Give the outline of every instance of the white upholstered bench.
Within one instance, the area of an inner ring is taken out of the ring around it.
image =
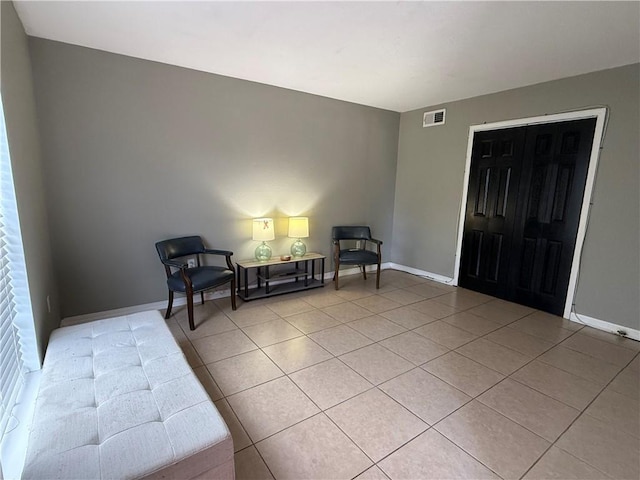
[[[46,354],[23,473],[23,479],[131,479],[136,478],[233,479],[235,475],[232,438],[224,421],[192,371],[159,312],[153,311],[61,328],[52,333]]]

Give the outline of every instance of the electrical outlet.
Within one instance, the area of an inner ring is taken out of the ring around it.
[[[188,268],[192,268],[196,267],[196,260],[192,258],[190,258],[189,260],[188,258],[187,264]]]

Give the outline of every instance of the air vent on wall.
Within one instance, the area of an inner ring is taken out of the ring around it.
[[[445,117],[446,109],[439,110],[426,112],[423,115],[423,127],[428,127],[437,125],[441,125],[445,123]]]

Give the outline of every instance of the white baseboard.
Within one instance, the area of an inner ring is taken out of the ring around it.
[[[625,333],[624,337],[638,341],[640,341],[640,330],[616,324],[573,312],[571,312],[569,320],[578,323],[585,325],[607,332],[619,335],[621,330]],[[399,270],[412,274],[428,278],[437,282],[449,285],[453,285],[454,279],[449,277],[424,271],[410,267],[393,263],[388,263],[388,268]]]
[[[576,314],[575,312],[571,312],[569,320],[604,331],[622,336],[638,341],[640,341],[640,331],[632,328],[619,325],[591,317],[581,314]],[[627,334],[625,335],[620,335],[621,330]]]
[[[430,272],[390,262],[384,265],[388,265],[387,269],[388,268],[402,271],[419,276],[424,277],[437,282],[449,285],[454,285],[453,278]]]
[[[86,322],[128,315],[145,311],[165,309],[167,305],[167,300],[160,301],[115,309],[68,317],[62,319],[60,326],[69,326]],[[395,269],[422,276],[425,276],[439,282],[446,283],[452,279],[435,274],[395,264],[390,262],[380,264],[382,269]],[[213,292],[209,292],[205,293],[205,300],[211,300],[228,297],[230,296],[230,288]],[[355,275],[360,273],[360,267],[340,269],[340,275],[343,276]],[[173,303],[173,307],[186,305],[186,297],[182,296],[176,296]],[[330,281],[333,279],[334,271],[329,271],[324,274],[325,281]],[[376,270],[376,266],[367,266],[367,272],[372,272]],[[272,282],[274,285],[284,282],[288,280],[280,280]]]
[[[167,305],[167,300],[160,301],[144,304],[130,306],[111,310],[92,313],[63,318],[61,322],[61,327],[84,323],[91,321],[123,316],[146,311],[166,309]],[[218,291],[205,293],[205,301],[228,297],[230,296],[230,288]],[[173,307],[187,305],[186,296],[175,296],[173,303]]]
[[[600,330],[619,335],[619,331],[623,331],[627,334],[623,336],[640,342],[640,331],[632,328],[619,325],[584,315],[571,312],[569,320],[578,323],[592,327]],[[440,275],[393,263],[389,263],[389,268],[403,271],[409,273],[429,278],[437,282],[453,285],[454,279],[446,276]]]
[[[63,318],[60,327],[68,326],[87,322],[91,321],[128,315],[145,311],[166,309],[167,305],[167,299],[155,302],[125,307],[111,310],[103,311]],[[205,293],[205,301],[228,297],[230,296],[230,289],[226,289]],[[173,307],[186,305],[187,303],[185,296],[174,296]],[[341,275],[349,275],[359,273],[357,268],[341,270]],[[324,274],[325,280],[333,278],[333,271]],[[272,281],[274,285],[287,280]]]
[[[145,311],[166,309],[167,303],[167,299],[155,302],[125,307],[116,309],[85,314],[63,318],[60,325],[61,327],[84,323],[91,321],[104,319],[128,315]],[[205,301],[228,297],[230,296],[230,289],[226,289],[205,293]],[[357,267],[340,269],[340,276],[346,276],[359,274],[361,270]],[[186,297],[182,296],[176,296],[173,303],[173,307],[186,305]],[[324,273],[324,279],[330,281],[333,279],[334,271]],[[385,263],[381,264],[381,269],[394,268],[391,263]],[[287,282],[287,280],[272,281],[273,286],[279,283]],[[367,267],[367,271],[375,271],[376,267]]]
[[[340,276],[346,276],[360,274],[361,272],[360,267],[356,266],[357,267],[344,268],[340,269]],[[393,264],[389,262],[381,263],[381,270],[393,268],[392,266]],[[367,272],[374,272],[378,269],[376,265],[369,265],[365,267]],[[334,271],[329,272],[325,273],[325,279],[333,279]]]
[[[127,315],[150,310],[160,310],[166,308],[167,304],[166,300],[144,304],[64,318],[61,322],[61,326],[68,326],[91,321]],[[571,312],[569,320],[604,331],[616,334],[620,331],[626,332],[626,337],[640,342],[640,330],[619,325],[584,315]],[[386,262],[381,265],[382,269],[393,269],[420,276],[444,284],[453,285],[453,278],[390,262]],[[230,296],[230,289],[205,293],[205,300],[213,300]],[[356,275],[360,273],[359,267],[340,269],[340,276]],[[173,303],[174,307],[186,305],[186,297],[175,297]],[[334,271],[326,272],[324,276],[325,281],[333,279]],[[369,266],[366,271],[375,271],[376,266]]]

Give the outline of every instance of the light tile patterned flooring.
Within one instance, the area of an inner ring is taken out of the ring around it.
[[[239,304],[238,311],[232,311],[227,298],[196,307],[197,330],[189,332],[185,309],[178,309],[168,323],[193,368],[232,431],[238,479],[404,479],[487,478],[638,479],[640,475],[640,344],[538,311],[459,288],[446,286],[398,271],[388,270],[382,272],[380,290],[375,290],[375,275],[364,281],[360,275],[341,277],[341,290],[335,291],[330,281],[325,288]]]

